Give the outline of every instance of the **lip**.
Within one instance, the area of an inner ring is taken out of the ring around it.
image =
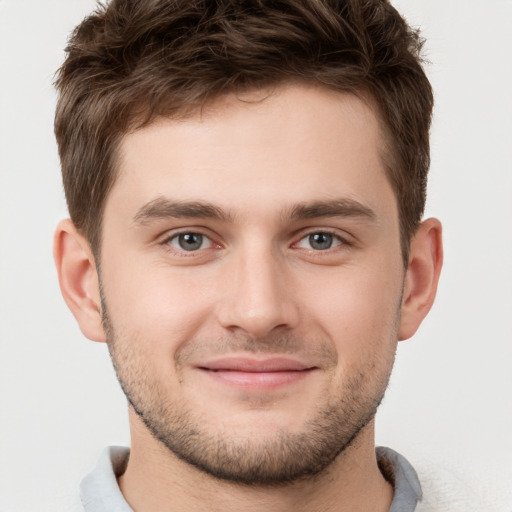
[[[211,379],[226,385],[242,388],[246,391],[268,391],[296,383],[311,374],[317,368],[294,359],[279,357],[260,359],[237,357],[230,357],[207,362],[196,367]]]
[[[312,368],[312,367],[297,360],[281,357],[273,358],[257,359],[242,357],[231,357],[227,358],[223,358],[201,364],[200,367],[207,370],[216,371],[229,371],[252,372],[256,373],[273,372],[302,371]]]

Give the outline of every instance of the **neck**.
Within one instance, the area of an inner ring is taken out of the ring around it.
[[[217,479],[199,470],[179,459],[151,435],[136,415],[130,410],[130,421],[132,437],[132,444],[129,461],[125,473],[119,477],[119,486],[126,500],[135,512],[163,512],[168,510],[194,512],[199,511],[226,512],[242,510],[249,512],[261,512],[271,510],[278,512],[335,512],[354,512],[371,510],[375,512],[388,512],[392,499],[393,491],[378,469],[374,446],[374,421],[361,430],[354,442],[323,472],[311,478],[280,486],[248,486]]]

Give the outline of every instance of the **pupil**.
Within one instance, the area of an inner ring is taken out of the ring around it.
[[[203,235],[192,233],[185,234],[179,235],[179,244],[182,249],[189,251],[196,250],[200,248],[202,244],[203,239]]]
[[[333,240],[333,236],[327,233],[316,233],[309,236],[309,241],[312,248],[319,250],[324,250],[328,249],[332,246]]]

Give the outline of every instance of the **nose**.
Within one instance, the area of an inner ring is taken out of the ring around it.
[[[273,253],[269,248],[258,250],[254,248],[234,257],[226,269],[225,280],[222,286],[221,300],[217,305],[217,318],[222,327],[231,331],[245,334],[256,340],[261,339],[276,331],[288,331],[296,327],[299,322],[300,315],[291,277],[284,261]]]

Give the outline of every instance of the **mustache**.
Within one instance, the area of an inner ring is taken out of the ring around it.
[[[175,353],[174,358],[178,366],[189,364],[194,361],[241,354],[262,355],[287,355],[311,362],[316,366],[324,367],[336,365],[338,356],[333,344],[324,339],[308,339],[295,335],[272,335],[257,339],[241,334],[234,334],[229,336],[219,338],[213,341],[209,340],[191,340],[182,345]]]

